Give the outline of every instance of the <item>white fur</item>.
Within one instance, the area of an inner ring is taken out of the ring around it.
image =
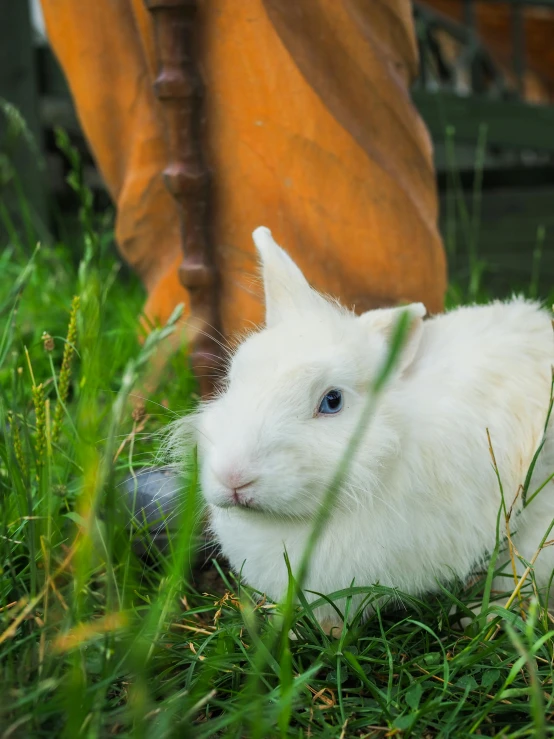
[[[424,594],[456,576],[464,581],[494,548],[501,498],[488,447],[486,429],[491,437],[508,507],[512,504],[541,439],[548,408],[554,349],[550,315],[535,303],[516,298],[510,302],[460,308],[423,322],[424,306],[408,306],[414,322],[398,368],[383,391],[340,491],[335,509],[317,544],[304,587],[327,594],[348,586],[381,583],[411,594]],[[224,553],[247,583],[279,600],[288,585],[283,550],[288,552],[294,570],[299,564],[316,512],[357,424],[374,379],[386,355],[391,332],[400,309],[371,311],[359,317],[313,291],[293,261],[274,243],[268,229],[257,229],[253,235],[262,259],[269,325],[242,342],[231,362],[226,390],[203,407],[196,419],[203,493],[211,511],[211,524]],[[554,514],[553,483],[549,483],[536,499],[512,521],[516,545],[523,556],[530,559]],[[344,391],[344,409],[335,416],[321,416],[316,413],[321,398],[332,387]],[[550,435],[533,477],[530,493],[554,471],[554,449]],[[220,482],[230,477],[239,483],[254,480],[245,499],[253,508],[232,505],[231,492]],[[535,565],[538,581],[544,584],[553,568],[553,547],[544,550]],[[332,610],[326,607],[319,614],[322,620],[333,619]],[[521,509],[521,495],[514,508]]]

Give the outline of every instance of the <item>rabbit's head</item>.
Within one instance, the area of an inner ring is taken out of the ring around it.
[[[420,303],[405,308],[374,310],[359,316],[313,290],[295,263],[273,240],[269,229],[257,228],[253,237],[261,258],[266,308],[266,326],[243,341],[232,359],[224,391],[201,410],[196,420],[203,492],[208,504],[252,512],[247,515],[263,514],[309,518],[316,511],[354,433],[373,381],[387,355],[391,335],[400,310],[409,310],[412,320],[410,334],[387,392],[392,393],[416,354],[426,308]],[[366,497],[387,458],[396,453],[399,437],[392,411],[382,402],[364,433],[363,444],[351,463],[338,496],[346,503],[354,498]]]

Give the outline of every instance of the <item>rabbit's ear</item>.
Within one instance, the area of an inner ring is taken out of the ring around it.
[[[423,330],[423,319],[428,311],[422,303],[415,303],[397,308],[371,310],[361,315],[359,319],[362,324],[373,333],[378,332],[385,336],[387,340],[391,338],[395,327],[402,313],[407,312],[409,316],[410,322],[408,333],[399,361],[399,368],[401,372],[407,369],[413,361],[418,350]]]
[[[299,268],[286,253],[274,240],[269,229],[265,227],[259,227],[253,233],[253,239],[261,259],[265,295],[266,317],[266,326],[270,328],[286,318],[290,318],[305,312],[314,310],[322,299],[309,285]]]

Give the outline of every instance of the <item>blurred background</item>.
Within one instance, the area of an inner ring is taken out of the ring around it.
[[[413,88],[413,99],[432,135],[441,208],[440,224],[448,258],[451,289],[464,284],[471,299],[482,289],[497,296],[520,288],[537,295],[546,295],[554,283],[552,244],[554,237],[554,0],[497,2],[493,0],[438,0],[413,3],[420,57],[420,76]],[[38,0],[1,0],[2,20],[0,31],[0,195],[4,229],[8,212],[18,219],[23,202],[41,240],[53,238],[71,243],[72,228],[77,227],[77,200],[65,179],[70,165],[56,144],[55,129],[61,126],[81,155],[83,180],[93,193],[95,210],[109,213],[110,202],[81,132],[66,83],[48,43]]]

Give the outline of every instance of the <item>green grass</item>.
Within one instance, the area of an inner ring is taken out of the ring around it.
[[[147,536],[140,522],[132,524],[120,500],[121,480],[156,461],[162,427],[196,403],[184,350],[175,355],[144,407],[144,417],[133,413],[132,397],[163,332],[157,331],[144,343],[140,343],[139,313],[145,296],[134,278],[120,275],[109,232],[99,225],[77,177],[73,184],[81,199],[82,241],[71,251],[59,244],[36,251],[31,227],[21,236],[13,227],[0,259],[0,737],[327,737],[544,737],[553,735],[552,662],[554,656],[550,616],[541,604],[533,600],[523,614],[517,600],[509,611],[493,603],[487,608],[493,625],[483,615],[475,618],[467,605],[489,595],[486,576],[468,588],[459,584],[425,600],[412,599],[378,586],[351,588],[348,594],[366,592],[368,601],[391,601],[361,625],[358,613],[350,613],[340,639],[329,639],[316,624],[304,599],[297,608],[286,603],[280,619],[272,605],[259,600],[220,564],[206,565],[195,551],[199,535],[196,469],[183,480],[179,518],[169,549],[140,559],[134,544]],[[62,365],[73,296],[79,296],[70,373]],[[42,338],[45,331],[54,338],[54,347]],[[459,618],[469,619],[464,631]]]

